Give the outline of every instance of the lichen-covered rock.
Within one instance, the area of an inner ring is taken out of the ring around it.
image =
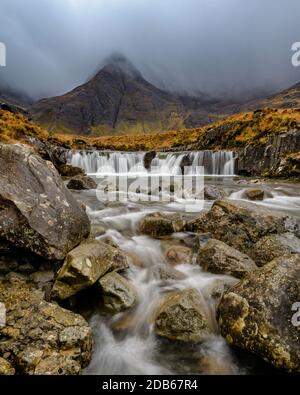
[[[266,236],[260,239],[253,247],[250,252],[251,257],[253,258],[258,266],[262,266],[276,258],[291,253],[300,253],[300,239],[291,233],[285,233],[278,235],[272,235]]]
[[[169,219],[157,214],[152,216],[152,214],[143,218],[140,224],[140,232],[154,238],[159,238],[167,236],[172,234],[174,231],[172,220]]]
[[[34,153],[32,149],[23,145],[8,145],[0,144],[0,151],[0,239],[8,243],[14,251],[17,248],[30,251],[48,259],[63,259],[69,251],[77,245],[89,234],[90,226],[89,220],[85,212],[64,185],[58,173],[51,162],[46,162]]]
[[[95,181],[90,177],[83,175],[79,175],[70,179],[70,180],[67,185],[68,190],[69,189],[76,190],[85,190],[96,189],[97,187],[97,185]]]
[[[199,251],[197,257],[197,263],[206,271],[217,274],[222,274],[231,275],[238,278],[242,278],[245,274],[254,270],[258,268],[255,263],[247,254],[242,253],[237,250],[218,240],[210,239]]]
[[[300,327],[293,323],[293,305],[300,300],[300,254],[295,254],[275,259],[270,263],[259,269],[246,275],[240,282],[225,293],[220,303],[217,316],[222,335],[226,338],[229,344],[234,345],[249,351],[261,357],[278,368],[282,368],[290,372],[300,373],[300,344],[299,339]]]
[[[168,217],[158,213],[148,215],[143,218],[140,224],[140,232],[153,238],[162,238],[170,235],[176,232],[180,232],[184,230],[186,224],[184,220],[182,220],[179,216],[175,217]]]
[[[77,247],[68,254],[62,267],[59,271],[52,290],[52,296],[61,299],[66,299],[74,295],[80,291],[91,286],[96,283],[99,278],[105,275],[108,271],[113,270],[120,260],[121,268],[124,269],[124,261],[119,259],[121,257],[126,258],[121,255],[119,250],[101,241],[93,240],[88,240]]]
[[[6,306],[6,326],[0,329],[0,353],[13,365],[17,372],[27,374],[77,374],[81,372],[82,368],[86,367],[91,359],[92,343],[91,331],[86,321],[79,315],[64,309],[57,305],[46,302],[43,298],[43,293],[35,287],[32,283],[15,280],[10,282],[0,282],[0,301]]]
[[[174,340],[186,342],[200,342],[206,339],[209,334],[209,326],[205,315],[201,297],[197,291],[193,289],[185,289],[187,290],[172,292],[166,296],[161,303],[155,314],[155,331],[156,335],[167,338],[170,340]]]
[[[117,313],[123,311],[132,307],[136,304],[137,300],[137,293],[133,285],[127,280],[115,271],[104,275],[99,281],[102,292],[105,310],[111,313]]]
[[[0,357],[0,376],[7,375],[15,375],[15,370],[11,364],[3,358]]]
[[[298,234],[299,230],[299,225],[296,218],[291,217],[285,213],[275,212],[256,204],[244,201],[234,202],[230,200],[221,200],[215,202],[211,211],[188,223],[187,229],[197,233],[203,233],[207,232],[211,233],[214,238],[222,241],[234,248],[248,254],[254,244],[264,236],[272,234],[280,234],[289,231],[294,232]]]

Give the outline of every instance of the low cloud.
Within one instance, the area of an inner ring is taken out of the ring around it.
[[[2,0],[0,8],[0,41],[7,45],[7,68],[0,68],[0,81],[35,98],[61,94],[86,81],[112,52],[121,52],[131,60],[147,79],[163,88],[192,94],[202,92],[215,96],[249,95],[280,90],[300,80],[300,70],[292,65],[291,44],[300,40],[299,22],[300,0],[150,0]]]

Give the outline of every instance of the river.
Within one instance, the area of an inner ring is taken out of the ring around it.
[[[208,273],[195,264],[196,243],[194,234],[186,233],[175,233],[168,242],[177,245],[184,245],[192,248],[194,254],[192,264],[180,264],[175,267],[185,275],[182,280],[161,280],[155,275],[157,266],[167,264],[164,249],[165,240],[158,240],[139,234],[138,229],[139,222],[146,214],[157,211],[171,214],[181,212],[186,217],[193,217],[210,209],[214,201],[202,200],[193,212],[186,212],[184,199],[179,199],[173,194],[171,200],[141,201],[99,201],[94,190],[74,192],[77,198],[85,204],[92,224],[103,227],[103,233],[99,238],[110,236],[119,247],[131,257],[132,265],[125,275],[137,288],[139,304],[132,310],[110,316],[103,314],[99,308],[92,308],[87,316],[91,325],[95,342],[93,358],[85,373],[118,375],[125,374],[235,374],[262,373],[269,370],[267,366],[256,358],[231,348],[219,334],[215,316],[217,302],[216,289],[222,290],[238,282],[233,277]],[[197,170],[197,166],[204,166],[202,177],[205,186],[215,186],[227,191],[229,199],[238,200],[243,199],[245,188],[262,187],[266,193],[265,199],[256,203],[274,210],[285,211],[300,218],[300,185],[285,182],[269,181],[262,183],[235,176],[235,158],[232,152],[211,153],[207,150],[199,153],[188,154],[193,175]],[[188,288],[196,288],[202,296],[212,335],[205,341],[197,346],[170,342],[156,338],[153,331],[153,311],[158,305],[162,295],[173,290],[182,290]],[[181,176],[181,163],[187,153],[159,154],[150,163],[157,169],[152,170],[145,168],[144,153],[120,153],[78,152],[69,154],[69,163],[81,167],[99,183],[108,175],[130,175],[131,181],[140,176],[151,178],[154,174],[176,176]],[[145,191],[144,195],[150,197],[154,195],[155,191],[150,194]],[[166,192],[159,190],[157,194],[161,196]],[[143,193],[139,190],[136,194],[139,198]]]

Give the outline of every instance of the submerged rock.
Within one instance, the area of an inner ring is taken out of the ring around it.
[[[154,266],[151,271],[151,274],[154,279],[163,281],[174,280],[183,280],[187,278],[187,276],[182,272],[173,268],[172,266],[163,264],[159,264],[159,265]]]
[[[69,191],[65,187],[58,173],[52,164],[43,160],[28,147],[23,145],[6,145],[0,144],[0,207],[1,211],[0,226],[0,239],[8,243],[11,249],[19,249],[26,250],[48,259],[62,260],[69,251],[77,245],[89,234],[90,226],[89,220],[85,212],[80,206]]]
[[[222,335],[226,338],[229,344],[234,345],[254,353],[273,365],[277,368],[282,368],[290,372],[300,373],[300,353],[299,328],[293,320],[293,305],[300,300],[300,254],[278,258],[263,267],[245,276],[240,282],[225,293],[218,308],[218,320]]]
[[[52,290],[52,296],[61,299],[66,299],[74,295],[80,291],[91,286],[97,282],[97,280],[109,271],[113,269],[117,262],[116,261],[119,251],[115,248],[98,240],[88,240],[70,252],[67,256],[63,266],[59,271]]]
[[[96,189],[97,187],[97,185],[95,181],[90,177],[83,175],[79,175],[72,178],[71,179],[68,183],[67,186],[68,189],[79,190],[85,190]]]
[[[166,258],[169,263],[174,266],[182,264],[191,264],[192,262],[192,255],[193,257],[192,251],[189,247],[178,245],[174,245],[172,246],[168,247],[165,253]]]
[[[285,233],[280,235],[272,235],[266,236],[260,239],[252,248],[250,253],[252,258],[254,259],[258,266],[262,266],[276,258],[292,253],[300,253],[300,239],[291,233]]]
[[[237,250],[218,240],[210,239],[199,251],[197,257],[197,263],[206,271],[217,274],[222,274],[231,275],[238,278],[242,278],[245,274],[254,270],[258,268],[255,263],[247,254],[242,253]]]
[[[186,290],[170,293],[164,298],[155,314],[155,333],[159,336],[167,338],[171,340],[176,340],[186,342],[200,342],[206,339],[209,333],[209,329],[203,308],[202,301],[199,293],[193,289],[186,289]]]
[[[222,241],[236,249],[250,255],[251,248],[264,236],[272,234],[280,234],[289,231],[299,233],[299,226],[296,219],[284,213],[272,211],[253,203],[243,201],[235,202],[228,200],[215,201],[211,211],[188,223],[187,229],[194,232],[199,233],[207,232],[211,233],[214,238]]]
[[[132,307],[136,304],[137,300],[137,293],[133,285],[127,280],[115,271],[104,275],[99,281],[101,287],[103,298],[105,311],[106,310],[111,313],[117,313],[123,311]]]
[[[6,306],[6,325],[0,331],[0,355],[4,355],[17,371],[24,374],[79,374],[83,368],[87,366],[91,359],[92,343],[91,331],[86,321],[79,315],[64,309],[55,304],[46,302],[43,298],[43,293],[27,282],[16,281],[10,282],[0,282],[0,301]]]

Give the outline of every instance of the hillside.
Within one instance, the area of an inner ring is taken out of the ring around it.
[[[243,147],[250,144],[264,145],[270,135],[278,134],[282,134],[293,129],[300,129],[300,110],[276,110],[268,109],[261,112],[250,112],[234,115],[226,118],[211,125],[192,129],[185,129],[160,133],[156,133],[152,135],[120,136],[119,137],[107,136],[88,140],[91,145],[100,149],[137,150],[164,150],[185,149],[189,150],[214,149],[234,149]]]
[[[276,109],[285,108],[300,108],[300,83],[298,83],[283,91],[262,99],[251,101],[243,106],[240,107],[240,109],[248,109],[248,110],[260,108],[278,108]]]
[[[295,129],[300,129],[300,110],[295,109],[277,110],[268,109],[263,111],[250,112],[234,115],[217,122],[212,125],[199,128],[170,131],[148,135],[141,134],[118,136],[105,136],[96,138],[85,136],[77,136],[58,133],[52,133],[30,121],[22,115],[0,110],[0,140],[6,142],[27,141],[31,137],[49,141],[70,148],[84,147],[104,149],[129,150],[127,151],[145,150],[208,149],[234,149],[244,147],[249,144],[255,144],[259,146],[265,145],[267,140],[270,135],[282,134]]]

